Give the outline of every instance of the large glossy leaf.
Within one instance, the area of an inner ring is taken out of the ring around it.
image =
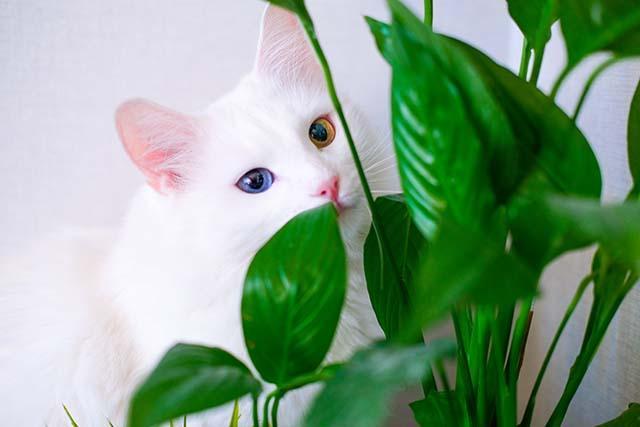
[[[557,18],[557,4],[558,0],[507,0],[509,12],[511,16],[527,39],[529,46],[537,51],[541,51],[551,37],[551,27]]]
[[[562,29],[567,48],[569,64],[574,65],[587,56],[598,51],[609,51],[621,55],[640,55],[640,0],[561,0],[559,6],[559,12]]]
[[[430,363],[441,358],[453,356],[455,352],[455,344],[449,341],[439,340],[428,344],[405,347],[379,345],[360,351],[338,371],[333,379],[329,380],[313,404],[304,424],[307,427],[345,426],[354,427],[372,427],[381,426],[389,412],[390,401],[394,394],[409,385],[419,383],[429,371]]]
[[[248,394],[258,394],[262,387],[244,364],[224,350],[197,345],[179,344],[169,350],[150,375],[135,393],[130,404],[128,427],[150,427],[175,418],[225,404]]]
[[[482,228],[497,204],[506,203],[531,175],[542,175],[551,188],[564,193],[596,196],[600,194],[601,182],[598,164],[585,138],[572,121],[545,95],[475,49],[459,41],[432,33],[397,0],[390,0],[394,21],[389,33],[381,22],[371,27],[393,69],[392,111],[395,143],[403,186],[411,214],[419,229],[430,239],[434,237],[443,213],[466,226]],[[391,42],[384,42],[387,33],[391,34]]]
[[[364,248],[364,266],[369,296],[377,318],[388,339],[396,337],[399,331],[402,330],[410,313],[410,303],[414,295],[410,286],[413,282],[413,277],[418,261],[426,248],[425,239],[412,222],[402,196],[390,196],[377,199],[374,205],[379,217],[383,223],[392,254],[382,253],[375,231],[372,227],[366,240]],[[397,279],[392,264],[392,256],[400,273],[401,284]]]
[[[633,97],[628,122],[628,157],[629,165],[633,180],[633,194],[640,195],[640,82],[639,82]]]
[[[615,419],[600,425],[597,427],[636,427],[640,425],[640,404],[636,403],[631,403],[626,411],[619,416]]]
[[[241,308],[244,334],[249,354],[256,368],[265,380],[280,385],[297,376],[314,371],[324,359],[335,333],[346,291],[346,264],[345,251],[339,230],[335,208],[329,204],[299,215],[286,224],[257,254],[250,265],[245,282]]]
[[[504,238],[501,233],[476,231],[459,225],[451,221],[443,221],[439,235],[429,250],[415,278],[416,298],[415,312],[420,326],[428,326],[448,313],[454,305],[462,303],[484,305],[506,305],[514,303],[517,299],[535,295],[539,272],[534,270],[525,262],[515,255],[505,252]]]

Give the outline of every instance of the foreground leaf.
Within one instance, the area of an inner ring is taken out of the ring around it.
[[[245,340],[249,354],[256,368],[264,379],[280,386],[297,376],[315,371],[323,360],[331,344],[338,322],[346,291],[346,258],[334,206],[329,204],[298,215],[277,232],[256,255],[249,268],[245,282],[241,310]]]
[[[245,365],[233,356],[221,349],[187,344],[178,344],[168,351],[150,375],[135,393],[131,400],[128,427],[150,427],[192,413],[219,406],[240,398],[248,394],[258,394],[262,387]]]
[[[597,427],[637,427],[640,423],[640,404],[636,403],[631,403],[626,411],[617,418],[615,419],[600,425]]]
[[[374,346],[359,352],[337,372],[334,378],[328,381],[325,387],[314,402],[304,424],[307,427],[347,426],[352,427],[370,427],[381,426],[389,412],[390,401],[394,394],[407,386],[419,383],[428,372],[430,363],[441,358],[453,356],[455,352],[455,343],[438,339],[426,345],[418,345],[410,347],[401,347],[385,345]]]
[[[444,316],[457,304],[498,305],[506,306],[513,303],[518,299],[535,295],[539,272],[535,271],[514,254],[506,253],[502,233],[484,233],[465,228],[450,221],[444,221],[438,237],[421,263],[421,267],[416,277],[416,301],[415,312],[418,325],[413,325],[427,327]]]
[[[640,82],[639,82],[634,94],[630,110],[628,121],[628,160],[631,173],[633,180],[633,187],[632,194],[640,195]]]
[[[381,220],[384,224],[384,229],[392,253],[388,254],[382,253],[384,259],[380,259],[381,252],[375,231],[372,227],[366,240],[364,248],[364,266],[369,296],[377,318],[388,339],[394,338],[403,329],[410,312],[410,301],[414,295],[410,286],[413,282],[413,276],[417,267],[417,263],[426,248],[426,241],[412,222],[403,198],[399,196],[390,196],[376,199],[375,207]],[[398,282],[391,263],[393,256],[401,276],[402,283]],[[403,291],[403,287],[407,290],[407,295]]]
[[[569,65],[575,65],[588,55],[600,51],[608,51],[620,55],[640,55],[640,0],[562,0],[560,3],[559,12],[562,29],[567,49]]]

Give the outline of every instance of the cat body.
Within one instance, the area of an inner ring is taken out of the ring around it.
[[[265,13],[255,69],[231,92],[202,113],[193,115],[178,113],[141,99],[122,104],[116,115],[117,128],[126,151],[149,181],[136,195],[122,227],[117,231],[69,231],[52,237],[24,255],[16,255],[0,261],[0,417],[8,426],[65,426],[69,424],[61,405],[65,404],[82,427],[106,426],[109,419],[117,427],[124,426],[130,394],[171,346],[180,341],[224,348],[251,366],[242,335],[240,304],[244,277],[252,257],[273,234],[298,213],[332,201],[340,210],[339,220],[348,255],[349,285],[340,324],[327,360],[344,360],[357,348],[381,335],[366,292],[362,263],[362,245],[371,223],[348,146],[324,87],[322,73],[294,15],[271,6]],[[345,109],[372,185],[387,189],[397,182],[389,149],[371,135],[354,109]],[[294,426],[307,407],[314,387],[288,394],[281,406],[281,425]],[[319,117],[335,126],[335,141],[321,149],[309,141],[309,125]],[[189,427],[229,425],[230,407],[189,417]],[[241,425],[250,425],[250,402],[241,402]],[[252,191],[267,178],[274,180],[267,190]],[[256,167],[268,174],[255,181]]]

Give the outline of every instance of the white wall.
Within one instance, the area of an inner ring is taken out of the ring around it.
[[[0,0],[0,116],[2,120],[0,147],[0,254],[12,252],[21,244],[64,225],[109,226],[117,224],[134,189],[142,182],[118,143],[112,119],[116,105],[128,97],[143,96],[185,111],[199,110],[231,87],[251,67],[263,3],[257,0],[147,0],[143,1],[109,0]],[[365,13],[382,19],[387,16],[383,0],[307,0],[334,69],[340,92],[351,95],[381,132],[388,132],[388,70],[376,51],[361,16]],[[622,409],[627,401],[640,399],[640,363],[632,350],[640,351],[640,292],[635,292],[624,308],[605,345],[609,347],[597,360],[571,411],[568,425],[592,425]],[[600,101],[588,103],[580,123],[593,142],[605,170],[606,198],[620,198],[628,185],[623,124],[631,93],[640,71],[637,63],[618,67],[594,87],[594,97]],[[512,67],[517,63],[521,40],[516,28],[509,22],[504,0],[435,0],[436,25],[439,30],[460,36]],[[572,256],[555,266],[544,279],[545,298],[538,303],[524,376],[531,382],[530,368],[537,367],[563,306],[588,263],[585,256]],[[571,362],[570,347],[579,340],[585,313],[584,306],[561,344],[561,354],[552,364],[547,387],[541,395],[541,409],[548,409],[552,397],[556,396]],[[549,53],[542,80],[546,87],[563,63],[562,45],[556,40]],[[574,80],[560,98],[564,105],[572,105],[580,86]],[[418,11],[422,0],[407,1]]]

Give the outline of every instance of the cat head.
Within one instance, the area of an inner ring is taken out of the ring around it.
[[[264,14],[257,54],[252,72],[231,92],[200,114],[183,114],[144,100],[130,100],[118,108],[116,115],[117,129],[125,149],[134,163],[144,174],[152,191],[146,191],[157,206],[171,206],[183,230],[191,228],[206,236],[216,236],[235,249],[254,251],[287,221],[300,212],[328,203],[334,203],[339,212],[343,231],[364,235],[369,217],[345,134],[327,93],[322,70],[296,17],[283,9],[268,6]],[[348,103],[345,110],[362,159],[373,186],[384,183],[395,173],[389,148],[369,134],[360,116]]]

